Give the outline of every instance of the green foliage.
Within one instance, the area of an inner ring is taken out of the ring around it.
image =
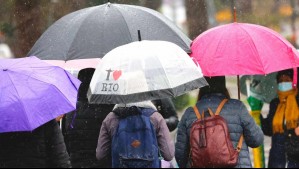
[[[173,101],[175,105],[176,110],[181,111],[190,106],[191,106],[195,105],[196,101],[196,98],[191,97],[189,94],[186,94],[179,96],[173,99]]]
[[[13,35],[14,29],[12,25],[8,23],[3,23],[1,24],[0,25],[0,31],[4,33],[5,35],[9,37],[13,37]]]

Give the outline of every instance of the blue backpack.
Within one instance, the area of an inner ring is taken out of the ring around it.
[[[156,110],[145,108],[141,109],[136,107],[140,113],[139,115],[134,115],[124,118],[119,121],[119,125],[117,129],[112,141],[112,167],[115,168],[160,168],[159,152],[155,130],[150,121],[150,117]]]

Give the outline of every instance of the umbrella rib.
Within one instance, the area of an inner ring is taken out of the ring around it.
[[[19,92],[18,91],[13,82],[9,73],[8,71],[7,74],[8,75],[10,80],[13,85],[13,86],[15,89],[18,96],[18,99],[21,104],[24,111],[26,112],[26,108],[24,104],[20,98]],[[32,127],[30,124],[30,122],[27,116],[26,117],[27,121],[27,125],[30,126],[31,129]]]
[[[85,21],[81,22],[81,23],[78,29],[77,30],[77,31],[72,41],[72,43],[70,43],[70,44],[65,56],[64,55],[65,61],[72,60],[74,59],[67,59],[67,57],[71,48],[71,47],[75,41],[77,33],[78,33],[82,26],[84,22]],[[97,9],[95,7],[93,10],[92,9],[88,15],[87,14],[85,18],[87,18],[94,13],[91,13],[95,10]]]
[[[68,100],[67,101],[71,106],[72,104],[67,97],[63,94],[62,93],[55,85],[51,84],[48,85],[53,86],[56,91],[66,99],[64,100]],[[63,114],[69,113],[67,112]],[[56,118],[55,116],[54,118]],[[74,110],[75,110],[75,109],[74,108]],[[72,111],[73,111],[73,110],[72,109]]]
[[[225,33],[228,32],[229,30],[228,28],[224,34],[223,32],[220,38],[219,39],[218,44],[217,42],[217,47],[215,51],[213,56],[216,56],[217,51],[220,50],[219,47],[222,40],[222,37],[227,34]],[[207,52],[208,52],[208,50],[204,50]],[[216,37],[217,36],[213,37],[216,38]],[[210,60],[211,60],[211,59],[210,58]],[[209,72],[210,72],[210,71],[209,70]]]
[[[291,48],[285,43],[287,42],[289,41],[284,42],[282,39],[275,35],[276,34],[280,35],[278,33],[270,29],[270,31],[267,31],[267,29],[261,26],[260,27],[264,30],[265,30],[266,33],[270,33],[271,35],[274,34],[274,37],[280,41],[288,48]],[[295,60],[295,59],[293,56],[292,60],[293,58],[293,63],[292,63],[294,68],[295,67],[297,66],[294,66],[295,62],[294,64]],[[290,49],[292,49],[292,53],[295,55],[292,48]]]
[[[69,101],[70,100],[66,98],[64,94],[61,94],[61,91],[54,85],[50,83],[42,81],[31,76],[29,77],[32,78],[38,81],[48,84],[53,87],[54,87],[55,90],[59,92],[58,93],[64,97],[71,106],[73,104]],[[22,99],[18,99],[23,106],[22,106],[25,111],[26,111],[26,109],[22,101],[20,100]],[[19,97],[20,97],[20,96],[17,89],[16,89],[15,85],[13,85]],[[27,116],[26,117],[28,121],[28,125],[32,128],[32,126],[30,126],[29,120]],[[25,74],[17,72],[14,73],[18,73],[21,74],[25,75]],[[12,83],[14,82],[10,79],[12,78],[9,78]],[[55,118],[57,117],[52,117]]]
[[[277,35],[282,36],[280,34],[268,28],[270,30],[268,30],[264,27],[257,25],[260,27],[262,28],[260,29],[263,29],[265,33],[271,33],[271,35],[274,34],[274,37],[280,41],[286,46],[288,47],[288,45],[286,45],[286,44],[282,39],[275,35],[275,34],[279,34]],[[287,40],[286,42],[288,42]]]
[[[11,67],[23,62],[22,60],[18,61],[17,63],[17,61],[14,63],[10,65],[9,65],[8,69]],[[23,66],[19,67],[19,68],[23,68],[21,67]],[[0,66],[3,68],[1,65]],[[4,60],[4,62],[5,62],[5,61]],[[14,66],[14,68],[15,68],[15,67]]]
[[[119,12],[121,16],[124,20],[128,30],[131,38],[131,42],[133,42],[132,34],[131,33],[129,27],[129,25],[128,25],[126,20],[122,13],[115,4],[115,9]],[[137,35],[137,32],[136,33]]]
[[[168,78],[166,78],[167,82],[169,87],[172,88],[172,87]],[[166,75],[167,75],[165,70],[163,66],[162,65],[162,69],[165,74]],[[160,59],[159,60],[160,64],[163,65]]]
[[[44,81],[43,81],[34,77],[35,76],[29,76],[21,72],[19,72],[11,71],[13,72],[27,76],[38,81],[43,82],[41,83],[46,83],[50,85],[54,85],[48,82]],[[70,80],[70,84],[71,82],[73,86],[76,90],[78,90],[74,83],[73,82],[70,78],[68,74],[66,73],[68,78]],[[53,67],[60,69],[59,67],[55,66]],[[63,70],[64,72],[65,74],[65,70]]]
[[[263,63],[257,49],[255,44],[248,31],[241,26],[240,27],[250,38],[249,39],[251,40],[252,44],[253,48],[254,46],[255,52],[257,55],[255,55],[259,57],[257,59],[260,61],[261,65],[262,68],[264,73],[266,74],[263,64]]]

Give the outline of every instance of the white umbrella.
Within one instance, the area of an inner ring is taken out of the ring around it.
[[[90,103],[118,104],[119,103],[129,103],[147,100],[153,100],[162,98],[178,96],[187,92],[207,85],[206,81],[203,77],[201,70],[186,53],[186,52],[174,43],[163,41],[143,41],[139,42],[135,42],[116,48],[105,55],[97,67],[91,82],[88,97]]]

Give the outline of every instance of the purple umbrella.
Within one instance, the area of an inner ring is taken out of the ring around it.
[[[16,59],[8,59],[0,60],[0,133],[22,131],[31,131],[51,120],[59,116],[75,109],[76,105],[77,93],[80,81],[64,70],[62,68],[51,65],[42,61],[35,57],[26,57],[28,58]]]

